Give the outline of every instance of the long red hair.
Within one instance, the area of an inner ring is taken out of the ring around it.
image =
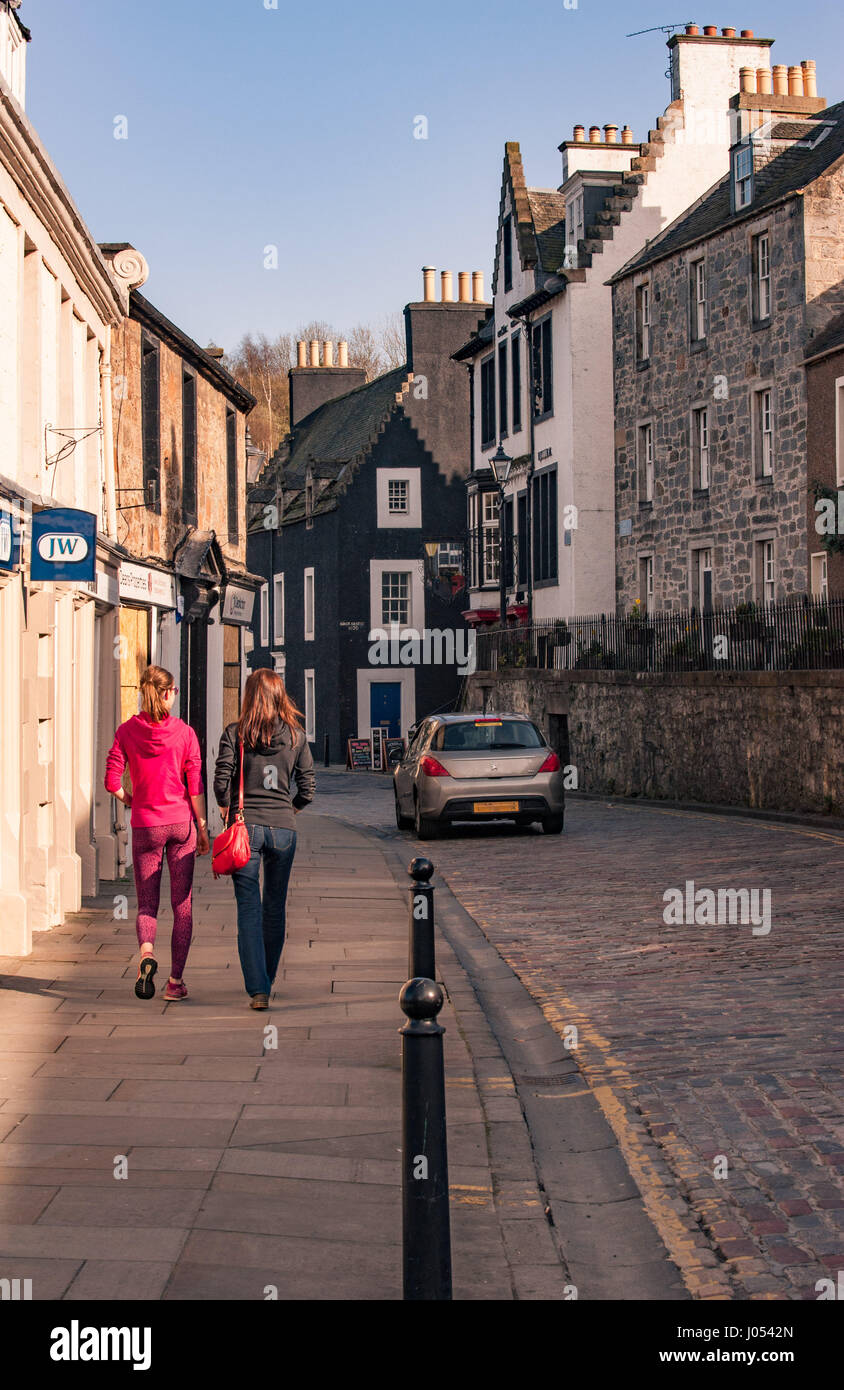
[[[271,742],[277,719],[289,727],[292,735],[302,727],[301,712],[290,697],[280,676],[269,668],[261,668],[251,673],[245,684],[240,717],[238,723],[238,732],[242,744],[249,747],[268,746]]]

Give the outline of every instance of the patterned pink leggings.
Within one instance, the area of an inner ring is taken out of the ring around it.
[[[133,864],[138,903],[137,936],[139,945],[155,942],[163,860],[165,849],[170,875],[173,928],[171,942],[171,973],[174,980],[181,979],[192,936],[192,909],[191,896],[195,862],[196,834],[195,822],[191,821],[179,824],[168,824],[133,828],[132,837]]]

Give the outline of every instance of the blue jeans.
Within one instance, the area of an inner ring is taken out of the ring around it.
[[[251,856],[247,864],[232,874],[238,913],[238,951],[246,989],[249,995],[270,994],[280,961],[285,937],[285,909],[287,892],[296,846],[296,832],[288,829],[252,824],[247,826],[250,838]],[[259,871],[262,858],[264,865],[263,902],[259,885]]]

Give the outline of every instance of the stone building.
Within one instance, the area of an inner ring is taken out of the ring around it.
[[[616,598],[621,610],[637,602],[655,609],[778,599],[806,593],[810,587],[809,553],[818,550],[817,537],[807,535],[807,350],[844,306],[844,103],[826,110],[822,99],[804,93],[804,75],[813,94],[812,67],[807,64],[762,84],[750,70],[742,73],[742,90],[731,102],[737,124],[729,174],[613,277],[616,474]]]
[[[327,739],[332,761],[343,759],[348,738],[369,738],[373,726],[393,737],[405,736],[417,718],[453,701],[459,690],[458,647],[463,637],[465,478],[469,448],[468,388],[465,372],[450,356],[485,314],[480,275],[475,275],[475,301],[468,297],[469,276],[461,273],[462,298],[453,301],[450,273],[444,272],[442,300],[434,300],[432,269],[426,269],[424,299],[405,308],[406,364],[366,383],[363,370],[349,367],[344,343],[334,365],[334,344],[299,344],[297,366],[290,371],[291,433],[272,457],[250,493],[249,568],[265,578],[255,618],[252,666],[275,666],[304,712],[307,735],[321,756]],[[432,662],[398,644],[372,659],[373,633],[427,629],[447,634]]]
[[[119,540],[122,554],[120,573],[120,670],[122,719],[137,711],[139,675],[150,660],[174,672],[180,689],[175,712],[195,728],[202,753],[206,788],[223,727],[237,717],[246,666],[246,648],[257,580],[246,569],[246,420],[255,400],[220,364],[220,350],[205,351],[140,294],[138,287],[146,278],[146,263],[132,247],[111,245],[103,251],[131,282],[129,310],[114,345],[115,460]],[[208,818],[212,831],[219,825],[212,797]]]
[[[492,313],[480,332],[455,354],[470,369],[474,426],[468,497],[470,558],[467,619],[478,624],[496,620],[499,612],[499,495],[488,461],[500,442],[514,462],[507,485],[503,522],[508,615],[517,621],[613,611],[615,596],[611,276],[727,172],[737,116],[729,101],[739,92],[742,70],[760,71],[763,85],[769,86],[771,38],[689,25],[668,40],[671,101],[644,143],[635,143],[630,129],[613,123],[574,127],[573,138],[562,143],[562,182],[556,190],[528,187],[518,144],[506,144],[496,239]]]
[[[807,437],[807,467],[809,491],[807,513],[811,591],[819,599],[829,594],[844,595],[844,314],[840,314],[810,340],[806,355],[808,428]]]
[[[127,292],[112,274],[24,110],[26,50],[30,35],[12,4],[0,4],[0,428],[3,448],[0,475],[0,763],[2,770],[2,815],[0,819],[0,954],[28,954],[33,932],[50,928],[80,906],[82,893],[96,893],[99,876],[112,876],[118,850],[110,809],[95,800],[95,793],[118,706],[114,643],[117,631],[119,553],[112,458],[111,347],[127,310]],[[33,520],[58,506],[91,523],[96,581],[32,579]]]

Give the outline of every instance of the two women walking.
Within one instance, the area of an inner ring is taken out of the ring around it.
[[[135,992],[142,1000],[154,997],[157,967],[155,947],[163,858],[168,857],[173,915],[170,976],[164,991],[164,1000],[175,1001],[188,997],[183,975],[192,935],[192,891],[195,857],[210,853],[199,745],[194,731],[170,712],[178,690],[169,671],[150,665],[141,676],[141,712],[119,726],[107,762],[105,788],[131,808],[134,872],[138,901],[137,932],[140,955]],[[266,1010],[284,944],[286,895],[296,844],[294,815],[313,799],[315,782],[312,759],[299,714],[277,673],[258,669],[246,682],[240,719],[223,731],[213,785],[225,820],[237,804],[241,747],[243,751],[244,810],[251,850],[249,862],[233,874],[238,920],[238,951],[251,1007]],[[121,785],[127,763],[131,778],[131,795]],[[259,885],[260,862],[264,865],[263,900]]]

